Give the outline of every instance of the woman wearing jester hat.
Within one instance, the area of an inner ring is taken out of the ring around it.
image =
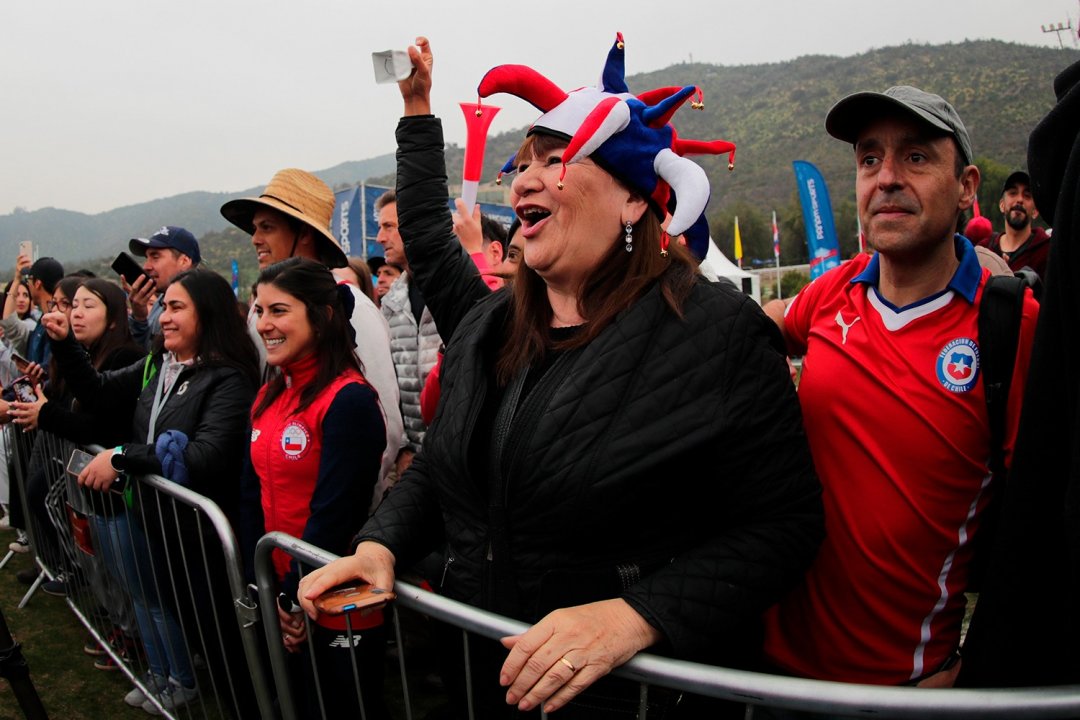
[[[494,705],[521,710],[575,708],[589,718],[637,710],[638,686],[603,676],[642,650],[710,663],[747,666],[757,658],[761,613],[801,578],[823,536],[820,491],[802,427],[800,410],[775,328],[751,299],[723,283],[706,282],[687,248],[668,241],[659,221],[670,210],[669,233],[687,235],[689,248],[701,251],[709,187],[703,171],[683,154],[735,151],[731,143],[681,141],[668,120],[696,88],[664,88],[634,97],[624,82],[621,35],[609,54],[600,85],[566,93],[528,67],[497,66],[480,82],[480,97],[509,91],[542,110],[509,168],[515,171],[510,196],[524,236],[524,263],[510,287],[490,293],[452,233],[440,121],[430,114],[432,51],[423,37],[409,50],[414,74],[400,84],[406,110],[397,130],[399,224],[414,273],[447,343],[439,411],[412,466],[358,535],[356,553],[307,576],[299,594],[307,612],[314,614],[312,599],[336,584],[360,578],[381,587],[393,584],[395,568],[407,568],[433,550],[445,552],[445,571],[433,580],[439,593],[534,625],[529,631],[484,648],[480,639],[471,642],[477,717],[495,717]]]

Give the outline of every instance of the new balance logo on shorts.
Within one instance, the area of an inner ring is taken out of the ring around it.
[[[331,648],[349,648],[349,644],[347,635],[337,635],[327,646]],[[353,633],[353,647],[359,644],[361,638],[361,634]]]

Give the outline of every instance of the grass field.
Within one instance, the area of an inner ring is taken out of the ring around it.
[[[118,720],[141,719],[149,717],[143,710],[127,706],[122,699],[131,686],[124,675],[118,671],[106,672],[93,668],[93,658],[82,651],[88,634],[62,598],[50,596],[39,590],[24,609],[18,609],[17,605],[28,588],[16,580],[16,572],[32,566],[31,555],[24,554],[15,556],[0,572],[0,609],[29,666],[31,678],[51,718],[85,719],[114,718]],[[0,679],[0,720],[14,720],[23,718],[7,681]],[[0,532],[0,557],[7,553],[7,544],[16,537],[13,531]]]
[[[0,609],[29,666],[31,679],[50,717],[74,720],[96,720],[107,717],[111,720],[137,720],[149,717],[143,710],[126,705],[122,698],[132,687],[122,672],[97,670],[93,664],[94,658],[82,652],[89,635],[63,598],[50,596],[39,589],[24,609],[16,608],[29,587],[17,581],[16,572],[32,566],[31,554],[15,555],[0,572]],[[415,615],[403,613],[403,623],[411,646],[418,638],[422,647],[418,652],[407,653],[414,717],[431,720],[444,717],[444,695],[431,684],[435,672],[429,643],[419,625],[423,624]],[[388,653],[386,698],[393,717],[404,717],[395,655]],[[7,681],[0,679],[0,720],[21,720],[23,716]],[[10,531],[0,531],[0,559],[7,551],[7,545],[16,535]]]

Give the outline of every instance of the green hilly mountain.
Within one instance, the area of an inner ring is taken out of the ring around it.
[[[81,260],[115,255],[121,248],[127,249],[126,238],[149,235],[165,223],[185,227],[201,238],[207,233],[224,231],[228,225],[218,210],[222,204],[232,198],[256,195],[262,190],[262,185],[230,193],[191,192],[119,208],[93,215],[53,208],[46,208],[30,212],[18,211],[0,217],[0,268],[13,267],[20,240],[35,241],[40,256],[50,255],[65,260]],[[365,178],[393,172],[395,165],[394,154],[387,154],[362,161],[350,161],[315,173],[333,188],[351,185]]]
[[[796,263],[807,255],[791,162],[803,159],[817,164],[826,178],[845,256],[855,248],[854,169],[850,148],[826,135],[822,126],[826,112],[841,96],[861,90],[883,90],[893,84],[912,84],[950,99],[967,124],[984,181],[978,197],[983,211],[1000,227],[997,201],[1003,179],[1014,168],[1026,166],[1026,140],[1032,128],[1053,105],[1052,82],[1057,73],[1080,58],[1080,52],[993,41],[970,41],[936,46],[911,44],[877,49],[852,57],[808,56],[781,63],[734,66],[682,64],[628,78],[630,89],[640,91],[667,85],[696,84],[704,91],[705,111],[682,108],[673,119],[681,137],[702,139],[725,138],[738,144],[735,171],[728,173],[725,157],[699,157],[713,184],[713,199],[708,212],[714,238],[723,252],[732,255],[732,218],[738,215],[745,258],[772,258],[770,214],[775,209],[780,223],[784,263]],[[29,239],[39,243],[40,253],[75,260],[112,256],[119,248],[118,242],[139,232],[151,232],[166,221],[188,227],[199,236],[211,233],[222,257],[250,255],[242,233],[229,233],[217,209],[225,200],[258,191],[254,188],[230,194],[194,192],[91,215],[49,208],[0,216],[0,267],[12,265],[19,240]],[[366,181],[392,185],[393,155],[347,163],[316,173],[334,187]],[[521,141],[522,129],[490,137],[485,161],[485,177],[492,178]],[[459,178],[464,149],[450,145],[446,151],[451,182]],[[499,202],[505,197],[506,185],[482,187],[481,199]],[[499,97],[495,104],[520,101]]]
[[[808,160],[820,168],[828,185],[844,256],[856,250],[853,155],[850,146],[835,140],[824,131],[824,119],[830,107],[844,95],[865,90],[883,91],[891,85],[908,84],[939,94],[952,102],[967,125],[984,182],[979,193],[979,205],[999,229],[1003,225],[997,206],[1001,185],[1011,170],[1026,166],[1027,135],[1054,104],[1052,81],[1059,72],[1080,58],[1077,51],[1021,45],[996,41],[973,41],[937,46],[911,44],[874,50],[854,57],[807,56],[783,63],[731,66],[682,64],[627,79],[632,92],[670,85],[697,84],[704,92],[705,110],[695,111],[686,103],[673,120],[681,138],[726,139],[738,144],[734,172],[727,171],[727,156],[696,158],[709,175],[714,192],[708,215],[714,240],[727,255],[733,255],[733,217],[738,216],[745,258],[772,258],[771,211],[778,212],[784,263],[806,261],[806,244],[792,166],[794,160]],[[490,139],[486,161],[486,177],[492,177],[521,141],[520,131]],[[460,167],[463,152],[456,148],[451,167]],[[451,178],[460,177],[460,171],[450,170]]]

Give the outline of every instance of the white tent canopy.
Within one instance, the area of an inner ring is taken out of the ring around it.
[[[724,255],[710,237],[707,255],[700,265],[701,272],[711,280],[725,279],[751,296],[759,305],[761,301],[760,290],[760,280],[757,274],[748,272],[734,264]]]

